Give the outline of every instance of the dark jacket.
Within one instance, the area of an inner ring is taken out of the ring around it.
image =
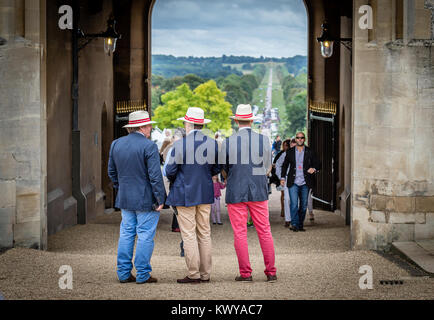
[[[144,212],[149,212],[153,210],[153,206],[164,204],[166,198],[166,194],[160,167],[160,159],[157,145],[139,133],[132,133],[114,141],[111,146],[109,159],[108,172],[109,177],[114,182],[114,187],[118,189],[115,206],[121,209]]]
[[[212,177],[220,173],[220,166],[218,163],[218,146],[215,140],[208,137],[199,131],[194,131],[182,139],[175,142],[170,153],[167,165],[165,169],[167,177],[171,183],[169,194],[166,201],[166,205],[189,207],[214,203],[214,190]],[[196,151],[200,154],[204,155],[206,162],[202,162],[194,157]],[[187,159],[187,155],[191,157],[192,163],[188,164]],[[208,150],[212,150],[212,154],[208,155]]]
[[[307,171],[311,168],[315,168],[318,172],[321,168],[321,165],[318,160],[313,150],[305,145],[303,167],[304,177],[306,184],[309,188],[313,188],[315,183],[315,173],[310,175]],[[294,183],[296,175],[296,164],[295,147],[289,149],[286,153],[285,159],[282,168],[282,172],[287,172],[289,166],[290,169],[288,173],[287,180],[287,185],[289,189]]]
[[[222,146],[222,150],[226,155],[226,157],[224,169],[227,173],[226,203],[231,204],[254,201],[259,202],[268,200],[268,181],[266,173],[271,166],[271,148],[269,140],[267,137],[257,133],[248,128],[239,130],[237,133],[228,138]],[[252,155],[258,155],[256,159],[252,159]]]

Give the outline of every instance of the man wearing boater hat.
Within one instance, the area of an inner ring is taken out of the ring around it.
[[[212,267],[210,215],[211,205],[214,201],[214,191],[212,177],[220,173],[220,167],[218,163],[218,146],[215,140],[204,135],[201,131],[205,124],[212,122],[204,117],[204,111],[199,108],[189,108],[185,117],[177,120],[183,120],[187,136],[174,143],[165,168],[165,174],[171,182],[171,186],[166,204],[177,208],[178,214],[178,221],[184,245],[184,251],[185,259],[188,270],[188,274],[185,278],[177,280],[179,284],[209,282]]]
[[[109,159],[109,176],[117,190],[116,207],[122,209],[122,218],[118,248],[117,265],[118,280],[122,283],[134,282],[138,284],[158,282],[149,274],[152,270],[150,262],[154,247],[154,239],[159,219],[160,213],[166,199],[166,194],[160,167],[160,158],[157,145],[149,139],[151,134],[152,126],[155,122],[151,121],[147,111],[138,111],[129,114],[129,124],[124,127],[128,130],[129,135],[116,140],[112,144]],[[136,278],[131,274],[133,266],[132,261],[136,234],[138,237],[134,265],[137,271]]]
[[[222,149],[226,156],[224,170],[227,175],[227,182],[226,201],[229,215],[234,235],[234,244],[239,264],[240,275],[236,277],[235,281],[252,281],[252,270],[249,259],[247,236],[247,224],[249,211],[258,235],[265,263],[265,273],[268,282],[275,282],[277,279],[276,275],[274,242],[272,237],[269,219],[268,198],[268,186],[267,175],[271,168],[271,145],[269,139],[265,136],[254,132],[251,128],[252,124],[255,119],[250,105],[239,105],[235,116],[231,117],[239,125],[239,131],[227,139]]]

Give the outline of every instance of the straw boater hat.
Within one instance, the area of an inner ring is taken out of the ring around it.
[[[140,127],[145,126],[151,124],[155,124],[158,122],[151,121],[149,114],[147,111],[135,111],[137,112],[130,113],[129,116],[129,121],[128,125],[126,125],[122,128],[129,128]]]
[[[186,117],[181,118],[176,119],[182,121],[189,123],[196,124],[207,124],[211,122],[211,120],[207,119],[204,118],[204,111],[200,108],[194,107],[190,107],[187,111]]]
[[[230,117],[231,119],[243,121],[248,121],[255,120],[258,118],[254,116],[252,110],[251,105],[247,104],[241,104],[237,106],[237,110],[235,116]]]

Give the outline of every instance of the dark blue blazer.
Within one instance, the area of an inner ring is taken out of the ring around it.
[[[223,168],[227,174],[226,203],[231,204],[235,204],[245,202],[259,202],[268,200],[268,184],[267,173],[271,168],[271,144],[268,137],[257,133],[249,128],[238,130],[237,133],[226,139],[222,147],[222,153],[226,154],[225,164]]]
[[[115,206],[118,208],[133,211],[148,212],[153,211],[153,205],[159,205],[164,204],[166,197],[166,193],[163,181],[160,165],[160,158],[157,145],[139,133],[132,133],[114,141],[111,146],[109,159],[108,174],[114,185],[118,189]]]
[[[167,161],[169,161],[166,167],[166,175],[172,184],[166,202],[167,205],[189,207],[205,204],[210,204],[214,203],[214,193],[212,177],[220,173],[220,166],[218,163],[218,145],[216,141],[206,136],[201,131],[194,131],[182,139],[175,142]],[[196,154],[200,154],[205,157],[201,159],[194,156]]]

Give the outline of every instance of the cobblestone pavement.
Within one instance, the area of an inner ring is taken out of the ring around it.
[[[156,237],[154,254],[152,259],[153,275],[159,279],[158,284],[120,284],[117,280],[115,271],[117,242],[119,232],[120,214],[105,215],[92,223],[67,229],[49,238],[49,250],[45,252],[28,249],[12,249],[0,255],[0,292],[7,299],[434,299],[434,278],[429,278],[406,262],[391,255],[379,254],[372,251],[350,251],[350,231],[342,218],[333,213],[317,211],[315,225],[306,224],[306,233],[294,233],[284,228],[280,212],[280,194],[273,188],[270,204],[272,230],[276,249],[276,262],[278,281],[274,283],[266,283],[262,254],[254,227],[248,230],[249,246],[254,281],[250,283],[238,283],[233,280],[238,274],[238,266],[233,244],[232,232],[226,210],[223,204],[223,226],[212,225],[213,255],[213,271],[210,283],[195,285],[178,285],[175,280],[186,275],[185,260],[179,256],[180,233],[170,232],[172,215],[169,209],[162,213]],[[59,267],[67,264],[73,269],[73,290],[60,290],[59,285]],[[359,289],[359,268],[364,264],[373,268],[373,290],[363,290]],[[404,279],[403,285],[381,285],[379,280],[398,280]]]

